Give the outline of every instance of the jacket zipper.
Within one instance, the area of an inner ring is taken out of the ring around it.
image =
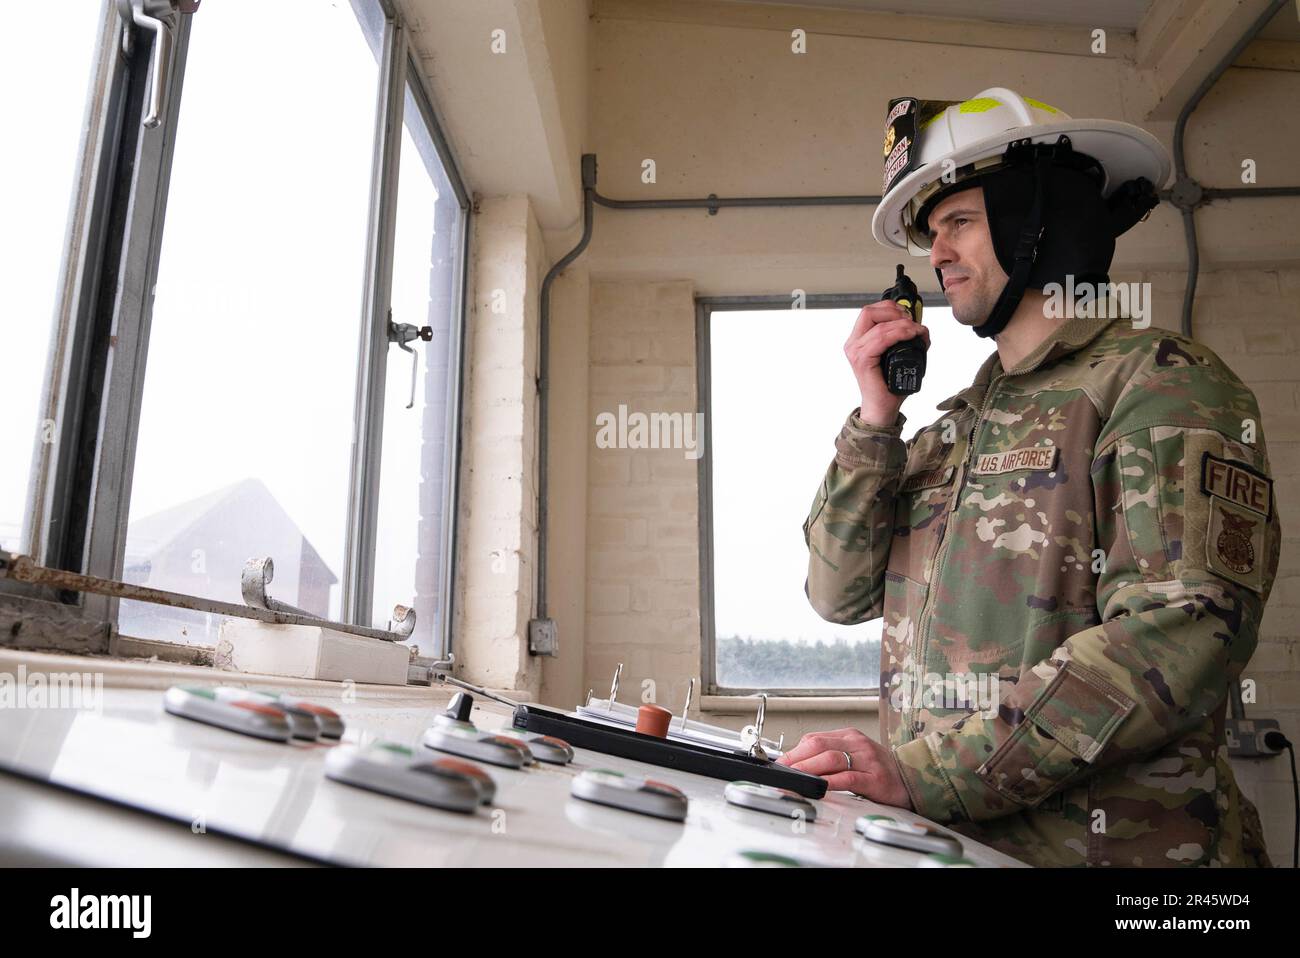
[[[913,688],[921,688],[919,680],[924,678],[932,614],[933,598],[950,538],[948,532],[961,497],[983,421],[982,414],[992,397],[1002,376],[998,376],[991,383],[979,405],[968,441],[967,453],[960,467],[935,555],[924,601],[917,623],[917,631],[920,638],[914,657],[915,667],[918,671]],[[908,716],[905,741],[913,740],[914,717]]]

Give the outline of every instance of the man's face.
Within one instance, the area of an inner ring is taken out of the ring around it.
[[[982,188],[973,186],[944,198],[931,212],[928,222],[932,244],[930,254],[931,265],[942,272],[944,289],[956,319],[965,326],[981,325],[988,317],[1009,278],[997,261],[988,225]]]

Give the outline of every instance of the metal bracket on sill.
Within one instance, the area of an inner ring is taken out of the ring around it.
[[[449,652],[446,660],[436,660],[413,654],[408,670],[408,685],[422,685],[431,686],[436,681],[445,681],[449,672],[455,667],[455,653]]]

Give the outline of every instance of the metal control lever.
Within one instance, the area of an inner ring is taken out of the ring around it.
[[[518,708],[522,703],[496,693],[485,688],[462,680],[443,672],[438,672],[434,677],[438,682],[452,685],[501,703],[513,708]]]
[[[417,327],[407,323],[397,324],[392,321],[390,312],[387,335],[389,343],[396,343],[400,349],[406,351],[412,355],[412,370],[410,400],[405,408],[409,409],[414,407],[416,387],[418,376],[418,354],[407,344],[417,338],[425,342],[430,342],[433,337],[433,331],[431,326]]]

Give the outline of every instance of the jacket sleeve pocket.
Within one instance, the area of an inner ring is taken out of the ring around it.
[[[979,771],[980,777],[996,791],[1024,805],[1036,805],[1094,762],[1122,723],[1136,706],[1135,701],[1105,681],[1072,663],[1065,663],[1057,675],[1025,713],[1022,721]]]

